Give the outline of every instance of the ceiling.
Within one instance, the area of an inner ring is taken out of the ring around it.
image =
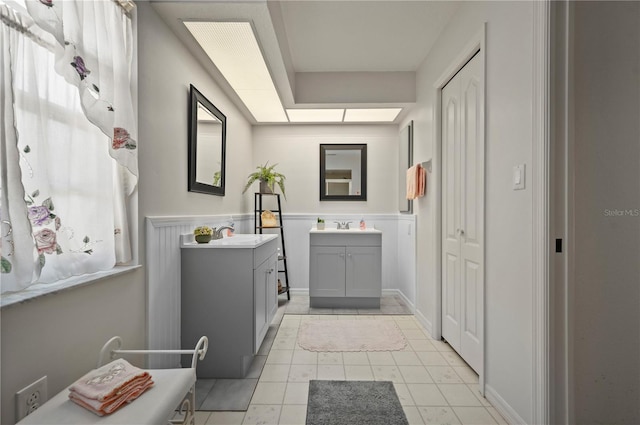
[[[337,108],[360,107],[364,108],[397,107],[405,108],[396,119],[397,123],[415,103],[416,89],[415,85],[416,71],[425,58],[440,33],[458,7],[458,1],[401,0],[349,0],[223,1],[179,1],[151,0],[152,6],[192,53],[211,73],[214,78],[251,122],[257,123],[242,102],[186,28],[182,21],[247,21],[251,23],[282,104],[286,108]]]

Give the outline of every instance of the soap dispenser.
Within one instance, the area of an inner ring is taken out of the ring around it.
[[[366,225],[364,219],[365,218],[361,218],[359,226],[361,231],[366,229]]]
[[[233,218],[231,215],[228,224],[228,226],[232,229],[227,229],[227,237],[232,237],[234,233],[234,223]]]

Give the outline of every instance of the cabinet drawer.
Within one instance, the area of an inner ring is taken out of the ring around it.
[[[310,244],[313,246],[381,246],[381,234],[346,234],[342,235],[333,233],[329,234],[324,234],[312,233],[310,236]]]
[[[272,255],[276,253],[277,247],[278,238],[276,238],[254,249],[254,261],[253,266],[254,269],[261,265],[265,261]]]

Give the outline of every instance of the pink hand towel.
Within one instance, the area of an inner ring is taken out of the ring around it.
[[[417,188],[416,186],[417,176],[417,172],[419,164],[418,164],[409,168],[406,173],[406,199],[411,200],[416,198],[416,192]]]
[[[70,392],[69,397],[72,401],[100,416],[103,416],[112,413],[124,405],[132,402],[148,389],[155,385],[150,376],[145,379],[136,383],[135,385],[128,385],[126,390],[121,391],[115,396],[104,401],[100,401],[93,399],[89,399],[74,391]]]
[[[419,167],[417,175],[417,188],[418,186],[416,193],[417,197],[421,197],[425,196],[426,192],[426,184],[427,174],[425,168],[420,165],[418,165]]]
[[[150,376],[148,372],[131,365],[130,363],[123,359],[118,359],[112,362],[90,372],[85,375],[77,381],[70,387],[70,391],[76,392],[87,398],[100,401],[104,401],[114,396],[129,384],[136,380],[145,379]]]

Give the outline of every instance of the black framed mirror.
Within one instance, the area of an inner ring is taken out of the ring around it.
[[[203,95],[192,85],[190,86],[189,121],[189,135],[188,190],[192,192],[205,193],[224,196],[225,192],[225,166],[226,144],[226,117]]]
[[[320,201],[366,201],[367,197],[367,144],[320,144]]]
[[[407,170],[412,166],[413,158],[413,121],[410,121],[408,125],[400,131],[399,146],[399,169],[398,180],[399,184],[398,191],[398,204],[399,212],[404,213],[412,213],[413,209],[413,200],[409,200],[406,198],[407,192]]]

